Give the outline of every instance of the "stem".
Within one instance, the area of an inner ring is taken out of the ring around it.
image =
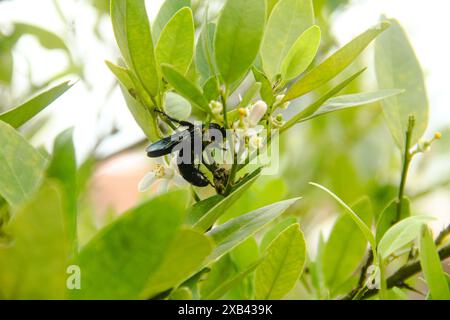
[[[402,286],[404,282],[409,278],[418,273],[422,271],[421,265],[419,260],[415,262],[407,265],[401,268],[394,274],[387,278],[387,288],[391,288],[397,286]],[[447,246],[438,251],[439,256],[441,261],[442,261],[450,257],[450,245]],[[371,289],[364,294],[362,298],[366,299],[378,293],[380,291],[376,289]]]
[[[420,261],[415,261],[415,262],[405,265],[392,275],[386,279],[387,289],[397,286],[402,286],[407,279],[421,271],[421,266]],[[368,298],[378,293],[380,291],[376,289],[367,289],[363,294],[359,295],[363,288],[358,285],[358,287],[354,289],[342,299],[344,300],[351,300],[357,298]],[[441,261],[442,261],[450,257],[450,244],[437,251],[439,256]],[[437,247],[450,233],[450,226],[447,226],[438,236],[435,241]]]
[[[397,201],[396,220],[395,222],[399,221],[401,217],[403,204],[403,199],[406,182],[411,161],[413,156],[410,151],[411,147],[411,142],[412,134],[415,124],[414,117],[410,116],[408,124],[408,128],[406,132],[406,136],[404,154],[403,165]]]
[[[227,101],[228,89],[223,90],[225,91],[221,90],[221,94],[223,110],[224,127],[227,129],[229,129],[229,127],[227,115]]]
[[[388,296],[387,291],[388,291],[386,277],[386,262],[381,259],[381,257],[379,258],[380,264],[379,262],[380,276],[380,299],[383,300],[388,300]]]

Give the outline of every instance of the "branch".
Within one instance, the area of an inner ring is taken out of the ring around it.
[[[416,262],[408,264],[401,268],[395,273],[387,279],[387,285],[389,289],[395,286],[403,286],[405,280],[417,273],[421,271],[420,261],[416,261]],[[367,269],[371,262],[370,255],[365,265],[363,266],[358,284],[359,285],[355,288],[342,299],[345,300],[351,300],[360,295],[364,288],[365,283],[364,282],[365,276]],[[444,240],[450,233],[450,224],[445,229],[440,232],[435,241],[436,246],[441,245]],[[450,257],[450,244],[437,251],[441,260],[445,260],[446,258]],[[379,292],[377,289],[367,289],[367,291],[362,294],[360,298],[364,299],[374,295]]]
[[[407,265],[401,268],[387,279],[387,287],[390,288],[397,286],[402,286],[407,279],[422,271],[420,261],[415,262]],[[447,245],[438,251],[439,256],[441,261],[442,261],[450,257],[450,245]],[[362,299],[366,299],[378,293],[379,289],[368,289],[362,297]]]

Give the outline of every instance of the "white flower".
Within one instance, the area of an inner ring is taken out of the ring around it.
[[[266,113],[268,108],[267,104],[264,101],[260,100],[251,106],[249,111],[248,118],[248,122],[250,127],[254,127],[259,123]]]
[[[144,176],[138,184],[138,188],[139,192],[144,192],[150,189],[155,186],[157,186],[157,193],[167,192],[171,186],[183,186],[188,183],[179,175],[178,170],[176,164],[176,159],[177,158],[173,157],[168,165],[163,159],[157,159],[151,171]]]

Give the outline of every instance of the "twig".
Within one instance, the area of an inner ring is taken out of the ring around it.
[[[387,285],[388,289],[397,286],[401,286],[405,280],[417,273],[421,271],[420,261],[416,261],[401,268],[387,279]],[[367,289],[364,294],[359,294],[364,288],[364,281],[368,266],[371,264],[369,254],[368,260],[365,265],[361,271],[361,275],[357,287],[344,297],[343,300],[351,300],[357,297],[361,297],[362,299],[367,298],[374,295],[374,294],[378,293],[378,289]],[[436,246],[439,246],[443,241],[450,233],[450,225],[443,230],[439,234],[435,241]],[[450,257],[450,245],[447,245],[438,251],[441,260],[445,260],[446,258]]]
[[[397,286],[402,286],[407,279],[421,271],[421,265],[419,260],[415,262],[407,265],[401,268],[387,279],[387,287],[390,288]],[[450,245],[447,245],[438,251],[439,256],[441,261],[446,259],[450,257]],[[379,289],[369,289],[362,297],[362,299],[366,299],[378,293]]]
[[[408,123],[408,128],[406,134],[405,147],[403,157],[404,157],[399,190],[397,201],[397,208],[396,213],[397,213],[395,222],[399,221],[401,217],[403,200],[404,192],[407,178],[411,160],[413,156],[410,150],[411,148],[411,140],[413,131],[415,124],[415,120],[413,116],[410,116]]]

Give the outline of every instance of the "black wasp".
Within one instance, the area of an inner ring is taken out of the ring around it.
[[[150,158],[155,158],[177,152],[177,166],[182,177],[191,184],[198,187],[205,187],[209,185],[215,187],[204,174],[200,170],[200,164],[195,164],[196,159],[203,159],[203,152],[207,146],[211,145],[213,142],[217,142],[219,137],[223,139],[226,135],[226,130],[221,126],[215,123],[196,125],[187,121],[181,121],[173,118],[161,111],[155,110],[172,122],[178,124],[182,127],[186,127],[187,129],[177,132],[170,136],[162,139],[148,146],[146,150],[147,154]]]

